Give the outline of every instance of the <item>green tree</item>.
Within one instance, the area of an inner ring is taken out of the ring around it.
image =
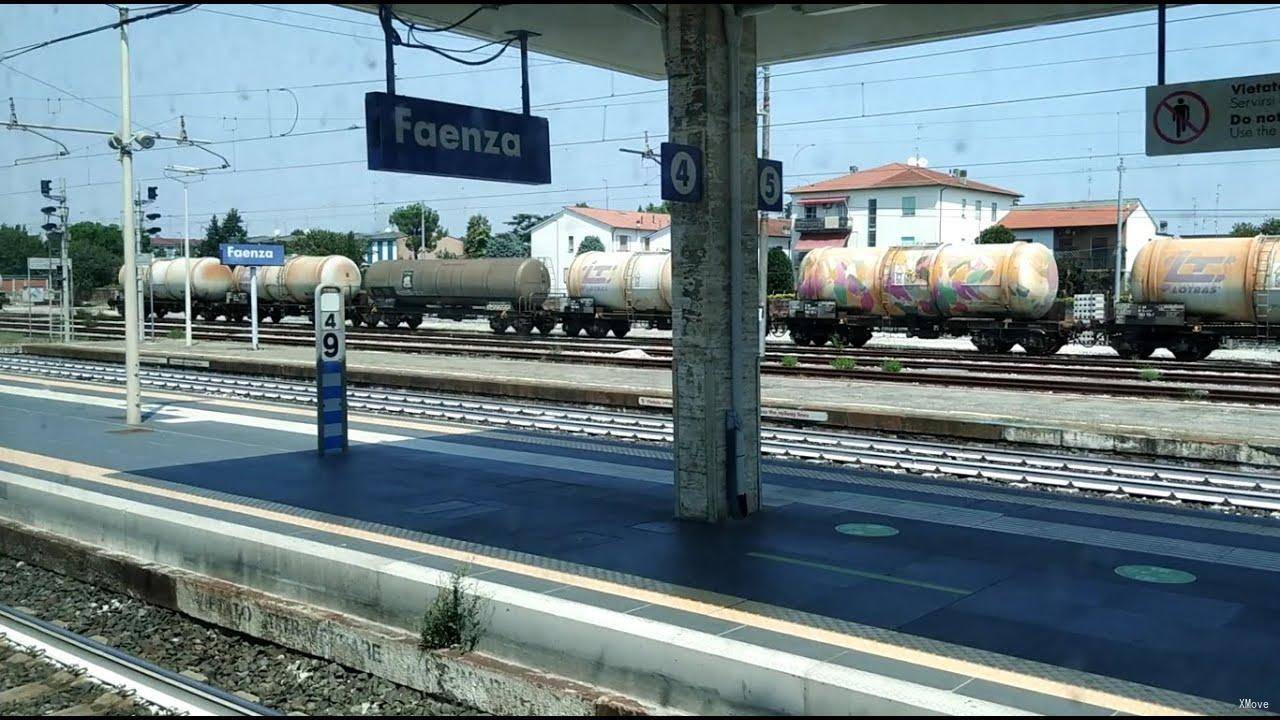
[[[119,225],[106,225],[94,222],[73,223],[69,228],[68,250],[72,261],[72,277],[77,301],[87,299],[95,289],[115,284],[123,261],[123,240]]]
[[[469,218],[465,235],[463,239],[463,250],[466,257],[478,258],[486,256],[486,250],[488,245],[493,238],[492,228],[489,220],[483,214],[475,214]]]
[[[532,228],[550,216],[527,213],[518,213],[505,223],[512,229],[494,236],[489,248],[486,252],[486,257],[528,257],[530,253],[530,232]]]
[[[598,236],[590,235],[584,238],[580,244],[576,254],[580,254],[591,251],[604,251],[605,247]]]
[[[509,233],[503,233],[496,236],[488,243],[485,253],[485,257],[495,258],[506,257],[529,257],[529,246],[520,242],[518,238],[513,236]]]
[[[364,262],[365,244],[351,232],[345,233],[318,229],[309,231],[292,239],[288,248],[291,254],[308,255],[341,255],[349,258],[358,265]]]
[[[416,255],[425,248],[425,252],[432,252],[441,238],[447,235],[447,229],[442,226],[437,212],[421,203],[414,203],[394,209],[388,218],[389,223],[397,228],[405,237],[407,247]],[[425,223],[425,247],[423,240],[424,236],[423,229]]]
[[[1259,225],[1248,223],[1236,223],[1231,230],[1231,235],[1238,237],[1252,237],[1258,235],[1280,235],[1280,218],[1273,217],[1267,219]]]
[[[1066,254],[1055,254],[1058,271],[1058,296],[1064,298],[1069,298],[1079,294],[1110,294],[1113,288],[1113,274],[1111,270],[1095,271],[1087,269],[1085,262],[1078,257]]]
[[[25,226],[0,224],[0,275],[9,276],[25,276],[28,257],[44,257],[46,253],[44,244],[38,236],[30,234]]]
[[[768,251],[767,262],[767,291],[769,295],[794,293],[794,273],[792,263],[786,252],[779,248],[773,248]]]
[[[201,257],[219,257],[219,244],[244,242],[249,237],[242,218],[237,209],[231,208],[220,223],[216,215],[212,217],[205,230],[205,237],[193,250],[194,255]]]
[[[976,241],[979,244],[1005,244],[1015,242],[1016,239],[1012,231],[1000,224],[996,224],[988,227],[981,232]]]
[[[659,204],[648,203],[646,206],[638,206],[637,212],[657,213],[662,214],[670,214],[670,208],[669,201],[664,200]]]

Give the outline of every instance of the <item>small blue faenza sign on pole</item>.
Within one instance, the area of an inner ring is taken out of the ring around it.
[[[285,255],[284,246],[252,243],[245,243],[235,244],[225,243],[219,245],[219,251],[221,263],[229,266],[276,266],[284,264]]]
[[[549,128],[547,118],[377,92],[365,94],[368,169],[396,172],[533,184],[551,183]]]

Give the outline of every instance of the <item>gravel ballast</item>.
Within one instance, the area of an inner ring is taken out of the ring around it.
[[[0,555],[0,603],[29,609],[32,615],[178,673],[206,683],[284,713],[315,715],[414,715],[427,716],[479,714],[472,710],[374,676],[202,623],[181,614],[85,583]],[[29,663],[0,664],[0,685],[7,688],[28,682],[14,673],[50,673],[46,670],[28,668]],[[104,691],[88,692],[89,702]],[[0,649],[0,654],[11,653],[12,649]],[[2,713],[8,715],[13,708],[4,708]]]

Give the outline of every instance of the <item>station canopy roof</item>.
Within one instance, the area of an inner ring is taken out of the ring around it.
[[[917,44],[927,42],[1153,9],[1153,4],[793,4],[743,4],[758,16],[758,64],[764,65]],[[452,25],[479,7],[486,8],[455,28],[455,32],[486,40],[506,39],[510,30],[526,30],[540,34],[529,42],[533,52],[652,79],[665,79],[663,45],[658,25],[651,18],[663,16],[666,4],[551,4],[523,3],[506,5],[392,3],[396,15],[420,25],[437,28]],[[376,14],[377,4],[342,5]]]

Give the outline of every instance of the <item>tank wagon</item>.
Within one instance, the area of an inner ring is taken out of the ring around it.
[[[257,274],[259,319],[270,318],[277,323],[287,316],[311,316],[315,288],[321,284],[332,284],[341,287],[350,307],[356,308],[361,281],[359,268],[348,257],[334,256],[289,256],[282,266],[260,267]],[[217,258],[204,257],[190,259],[193,316],[210,321],[223,317],[232,322],[247,319],[251,310],[248,267],[225,267]],[[161,318],[170,313],[182,313],[184,309],[184,258],[155,260],[150,266],[140,268],[140,280],[146,294],[147,311]],[[118,312],[122,310],[121,297],[118,293],[108,304]],[[118,271],[118,280],[123,287],[124,267]]]
[[[446,259],[428,259],[376,261],[365,270],[363,286],[369,305],[364,318],[365,324],[372,328],[380,322],[391,327],[402,324],[418,328],[425,314],[452,320],[486,316],[493,331],[500,333],[510,327],[527,336],[535,329],[546,335],[553,330],[559,319],[546,307],[550,286],[550,275],[542,261],[526,258]]]
[[[1054,318],[1061,317],[1061,306],[1054,308],[1059,278],[1051,250],[1034,242],[984,245],[958,244],[872,248],[822,248],[808,253],[801,266],[797,299],[771,311],[775,325],[781,323],[798,345],[822,345],[834,338],[851,347],[863,346],[878,328],[900,328],[917,337],[970,336],[981,351],[1006,352],[1019,343],[1031,354],[1052,354],[1070,339],[1070,328]]]
[[[1137,253],[1129,277],[1130,303],[1117,303],[1098,328],[1122,357],[1149,357],[1157,348],[1167,348],[1180,360],[1199,360],[1209,355],[1226,338],[1276,340],[1280,335],[1275,325],[1280,319],[1280,236],[1190,238],[1164,237],[1153,239]]]
[[[624,337],[635,322],[646,322],[651,327],[666,329],[671,327],[672,294],[672,262],[670,253],[640,252],[593,252],[577,254],[567,271],[566,285],[568,297],[563,299],[557,310],[562,319],[564,332],[572,338],[585,331],[591,338],[604,338],[610,331],[618,338]]]

